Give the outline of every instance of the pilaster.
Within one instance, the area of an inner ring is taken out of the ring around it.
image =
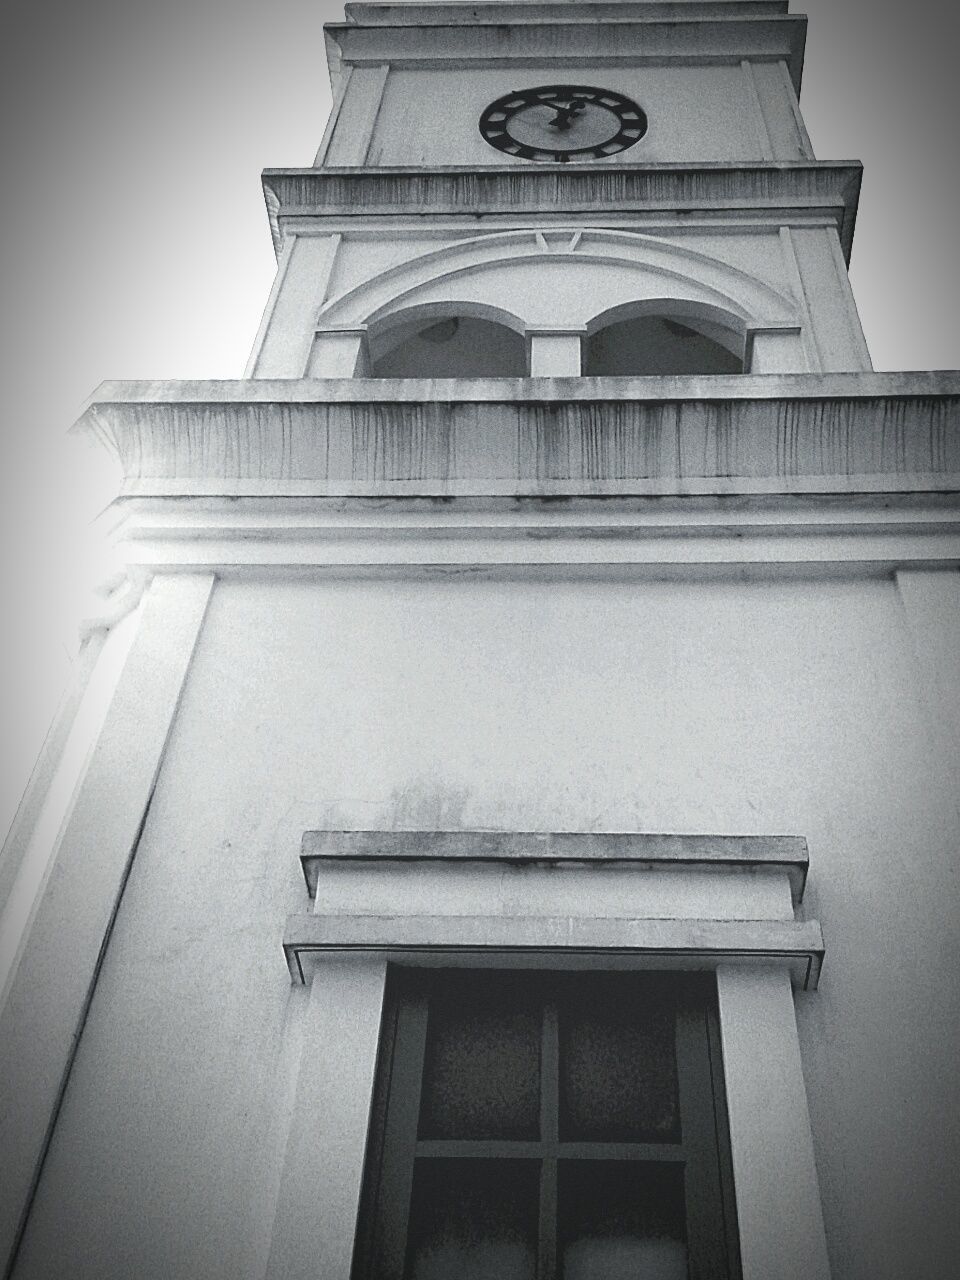
[[[137,617],[131,616],[127,630],[135,630],[112,695],[108,679],[102,692],[110,704],[101,722],[93,706],[86,727],[89,754],[67,752],[62,786],[51,787],[49,822],[37,823],[34,849],[21,868],[22,895],[14,888],[19,938],[0,1011],[0,1107],[5,1164],[0,1193],[0,1258],[11,1264],[68,1081],[71,1064],[143,824],[214,581],[210,573],[154,579]],[[71,768],[74,753],[83,759]]]

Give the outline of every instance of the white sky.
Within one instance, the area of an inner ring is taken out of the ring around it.
[[[111,495],[111,472],[63,434],[88,393],[104,378],[236,377],[241,375],[272,278],[274,263],[258,177],[263,167],[310,165],[329,106],[321,27],[343,13],[331,0],[46,0],[5,19],[0,65],[0,229],[0,340],[4,366],[0,451],[4,695],[0,813],[1,832],[71,667],[77,601],[78,545],[97,506]],[[817,155],[825,159],[862,159],[866,170],[851,273],[874,363],[880,369],[954,368],[960,365],[960,255],[956,248],[960,202],[960,93],[955,65],[960,7],[937,0],[794,0],[810,17],[802,107]]]

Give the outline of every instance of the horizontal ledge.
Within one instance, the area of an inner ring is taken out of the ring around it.
[[[498,17],[466,23],[445,20],[428,9],[423,23],[326,23],[324,29],[331,72],[343,65],[387,64],[393,67],[416,65],[491,65],[518,60],[577,66],[629,59],[633,63],[660,64],[672,62],[722,64],[748,58],[786,61],[796,92],[800,92],[806,17],[768,10],[726,17],[698,14],[625,14],[623,18],[587,23],[569,20],[569,13],[538,23],[510,21],[509,6]]]
[[[268,492],[338,495],[535,495],[751,492],[902,491],[956,488],[960,467],[960,374],[889,374],[865,374],[559,379],[372,380],[368,379],[212,382],[106,383],[96,392],[77,426],[95,433],[120,460],[126,492],[163,494]]]
[[[218,573],[250,569],[273,573],[306,570],[338,574],[442,573],[485,572],[568,574],[722,573],[726,571],[818,571],[835,566],[881,574],[912,566],[954,567],[960,563],[960,528],[955,520],[940,530],[908,528],[877,533],[856,530],[830,533],[790,531],[783,536],[746,531],[694,537],[683,531],[674,536],[641,537],[607,532],[576,538],[521,533],[509,538],[490,536],[486,530],[464,538],[410,538],[401,531],[353,541],[310,536],[285,539],[246,531],[217,538],[186,526],[177,536],[153,535],[126,527],[122,534],[124,561],[154,572],[175,571],[177,566],[192,566]]]
[[[309,406],[363,404],[451,405],[465,403],[512,405],[622,405],[626,400],[639,406],[700,401],[709,403],[779,401],[822,403],[835,400],[913,400],[948,397],[960,403],[960,370],[933,371],[680,375],[635,377],[495,378],[377,378],[182,380],[109,380],[100,384],[87,403],[86,411],[119,412],[126,406],[205,405],[220,407],[265,404]]]
[[[192,537],[248,537],[254,534],[279,538],[362,538],[388,534],[396,539],[429,537],[512,538],[528,533],[535,538],[628,537],[723,536],[740,539],[769,533],[810,535],[815,534],[954,531],[960,515],[957,495],[867,495],[855,496],[739,496],[685,497],[571,498],[560,503],[538,498],[459,498],[449,501],[425,497],[383,499],[302,497],[276,498],[199,497],[180,501],[172,510],[163,500],[130,497],[123,502],[126,536],[154,538],[177,537],[182,530]]]
[[[789,969],[793,983],[803,990],[817,987],[824,951],[821,929],[816,921],[519,917],[377,916],[299,914],[288,916],[282,946],[293,981],[306,982],[304,962],[312,957],[350,953],[385,957],[398,963],[468,967],[489,964],[501,967],[710,969],[726,963],[782,965]]]
[[[704,5],[698,10],[688,4],[668,6],[662,4],[606,4],[604,21],[588,22],[595,44],[584,50],[581,30],[579,53],[587,60],[605,43],[618,44],[616,38],[609,39],[611,26],[621,36],[623,28],[645,34],[647,44],[658,38],[657,51],[677,45],[677,51],[689,54],[690,41],[715,52],[711,39],[732,51],[762,44],[794,54],[798,40],[801,45],[806,31],[806,16],[776,7],[740,6],[740,12]],[[512,4],[483,4],[459,8],[471,15],[468,23],[449,20],[457,15],[457,6],[428,4],[418,6],[421,20],[390,21],[390,16],[399,14],[397,6],[381,6],[376,16],[383,21],[362,21],[364,6],[351,6],[345,21],[324,23],[324,34],[342,47],[344,41],[373,41],[378,34],[402,32],[404,42],[394,42],[400,58],[432,41],[448,46],[452,38],[479,41],[495,38],[504,57],[510,54],[505,47],[517,33],[513,28],[546,25],[561,33],[584,25],[584,18],[568,5],[553,5],[554,14],[547,13],[548,6],[537,6],[542,15],[538,23],[511,22]],[[531,53],[544,53],[537,33],[521,32],[532,44]],[[544,56],[563,53],[554,43]]]
[[[568,2],[549,0],[544,3],[531,3],[527,0],[481,0],[477,3],[425,3],[408,0],[404,3],[380,3],[359,0],[343,5],[348,24],[385,26],[418,25],[426,21],[469,24],[478,19],[540,23],[557,20],[587,23],[627,18],[676,19],[752,17],[788,13],[788,0],[701,0],[695,4],[673,0],[588,0],[573,9]]]
[[[577,162],[534,165],[342,167],[299,169],[285,168],[265,169],[261,178],[276,248],[280,249],[280,218],[337,214],[346,217],[367,217],[387,213],[417,216],[446,213],[476,215],[487,213],[573,213],[585,211],[600,217],[620,209],[633,212],[670,211],[751,212],[776,210],[787,222],[792,211],[817,211],[837,223],[845,256],[849,259],[862,175],[860,162],[794,161],[788,162],[651,164]]]
[[[318,562],[314,559],[259,560],[238,550],[234,556],[200,558],[192,553],[144,555],[122,544],[124,562],[144,574],[212,573],[224,581],[350,582],[426,582],[485,581],[501,583],[615,583],[621,585],[660,582],[678,583],[741,582],[888,580],[896,573],[907,571],[960,571],[960,547],[954,546],[952,555],[909,555],[883,560],[862,560],[839,556],[815,560],[755,559],[677,562],[652,558],[644,562],[602,561],[571,563],[490,563],[479,558],[452,565],[412,561],[370,564]]]
[[[960,493],[960,469],[955,473],[929,473],[820,476],[641,478],[616,481],[548,481],[520,485],[517,481],[481,482],[462,481],[455,484],[430,484],[414,480],[349,484],[315,479],[184,477],[129,476],[122,482],[118,497],[123,501],[150,501],[174,498],[184,501],[251,500],[281,503],[308,500],[391,502],[418,500],[442,502],[469,501],[585,501],[707,499],[788,501],[803,498],[815,500],[872,498],[950,500]]]
[[[327,860],[414,861],[469,861],[554,864],[572,862],[629,864],[641,869],[707,868],[737,870],[780,870],[788,875],[795,904],[802,900],[809,860],[806,839],[798,836],[726,836],[625,833],[450,831],[348,831],[314,830],[302,834],[301,861],[310,897],[316,896],[319,867]]]

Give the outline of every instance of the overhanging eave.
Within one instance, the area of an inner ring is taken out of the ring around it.
[[[623,378],[249,380],[229,382],[104,383],[77,425],[97,433],[121,460],[125,493],[154,496],[299,494],[319,496],[532,496],[951,492],[960,489],[960,374],[855,374]]]
[[[594,224],[611,215],[629,215],[641,220],[687,219],[697,213],[733,223],[754,217],[785,226],[799,218],[824,217],[836,225],[846,261],[850,257],[862,172],[860,162],[795,162],[750,164],[704,163],[646,165],[593,163],[484,166],[270,169],[263,172],[263,187],[275,248],[279,254],[285,227],[295,220],[301,232],[305,223],[349,225],[386,220],[397,226],[431,217],[476,226],[479,217],[538,215]]]

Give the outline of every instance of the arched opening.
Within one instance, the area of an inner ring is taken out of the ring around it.
[[[527,371],[526,347],[523,335],[501,322],[462,314],[438,315],[434,313],[404,320],[372,331],[368,337],[368,369],[371,377],[425,378],[524,377]]]
[[[602,324],[586,338],[582,370],[586,376],[646,376],[716,374],[735,374],[744,372],[745,332],[720,320],[682,315],[645,314]]]

